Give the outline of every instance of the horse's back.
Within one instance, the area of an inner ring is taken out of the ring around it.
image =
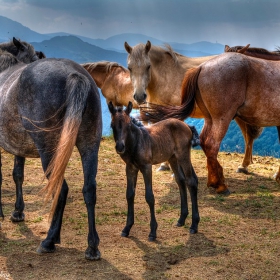
[[[205,112],[205,103],[212,117],[220,117],[221,112],[231,118],[237,115],[250,124],[262,126],[279,125],[278,117],[280,113],[280,64],[276,61],[271,61],[250,57],[236,53],[225,53],[207,62],[200,66],[201,70],[199,75],[197,84],[200,93],[196,99],[200,108],[205,116],[208,116]]]

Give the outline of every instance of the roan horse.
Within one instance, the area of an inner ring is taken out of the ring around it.
[[[216,56],[211,56],[192,58],[184,56],[173,51],[171,47],[167,45],[163,48],[151,45],[150,40],[145,44],[139,44],[133,47],[131,47],[126,41],[124,45],[128,53],[128,57],[127,61],[134,90],[133,96],[140,105],[146,102],[163,105],[181,105],[181,85],[185,74],[187,70],[193,67],[197,67],[202,63]],[[262,129],[256,126],[250,126],[237,116],[235,119],[241,130],[245,140],[245,156],[241,165],[238,167],[237,172],[241,172],[248,173],[248,167],[252,160],[252,143],[261,133]],[[204,118],[204,117],[199,107],[195,106],[195,108],[191,115],[194,118]]]
[[[28,65],[21,62],[10,54],[4,53],[0,56],[1,63],[0,76],[0,127],[1,131],[0,140],[0,146],[9,153],[23,157],[40,157],[44,171],[49,180],[44,190],[46,194],[46,200],[54,197],[50,214],[52,221],[46,239],[42,241],[37,250],[38,253],[55,252],[55,244],[60,243],[60,234],[63,214],[67,198],[68,186],[64,178],[64,173],[75,144],[81,156],[84,175],[83,195],[87,209],[89,229],[88,238],[88,247],[85,253],[86,259],[95,260],[100,259],[100,253],[98,249],[99,239],[95,226],[96,180],[98,153],[101,137],[102,123],[100,97],[95,83],[87,71],[77,63],[66,59],[47,59],[38,60]]]
[[[11,41],[0,44],[0,50],[2,55],[3,55],[3,51],[8,53],[4,54],[9,56],[8,52],[19,60],[27,64],[33,62],[37,60],[45,57],[44,53],[39,51],[35,51],[32,45],[31,45],[26,42],[21,41],[14,38]],[[13,177],[16,187],[16,198],[15,209],[11,216],[11,221],[20,221],[24,220],[24,215],[23,211],[24,209],[24,205],[22,193],[22,186],[24,174],[24,166],[25,158],[23,157],[15,156],[13,173]],[[1,194],[2,193],[1,189],[2,185],[1,158],[1,152],[0,154],[0,218],[4,218],[2,207]],[[4,56],[2,56],[3,60]]]
[[[199,216],[197,200],[197,193],[198,179],[192,166],[190,157],[192,133],[190,129],[184,122],[174,119],[167,120],[145,127],[141,123],[130,117],[130,113],[132,109],[132,104],[130,101],[125,110],[119,107],[115,108],[111,101],[108,105],[112,118],[111,125],[116,145],[116,151],[121,157],[126,164],[127,188],[126,195],[128,208],[126,225],[122,231],[121,235],[127,237],[134,222],[134,203],[136,183],[139,170],[143,175],[145,186],[145,199],[149,206],[151,219],[150,226],[149,240],[154,241],[156,237],[157,224],[155,214],[155,200],[152,188],[152,165],[168,160],[174,173],[175,179],[179,187],[181,199],[181,214],[176,226],[183,226],[188,215],[187,194],[186,185],[189,190],[191,196],[192,206],[192,223],[190,229],[190,233],[197,233],[199,220]]]
[[[224,53],[204,63],[198,67],[187,71],[182,84],[182,105],[178,106],[170,106],[162,107],[154,105],[150,112],[146,112],[148,118],[160,120],[170,117],[175,117],[180,119],[184,119],[192,115],[196,102],[205,117],[205,123],[200,136],[201,146],[207,158],[208,176],[208,186],[215,188],[217,193],[229,193],[228,187],[226,186],[222,168],[217,159],[220,144],[227,131],[230,121],[235,118],[238,117],[250,125],[262,127],[280,125],[280,62],[255,58],[236,53]],[[276,181],[280,182],[280,169],[276,176]]]

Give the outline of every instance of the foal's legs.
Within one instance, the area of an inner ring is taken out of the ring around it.
[[[140,170],[143,175],[144,180],[145,184],[145,198],[147,203],[148,203],[150,210],[150,228],[151,230],[149,236],[149,241],[154,241],[156,238],[156,232],[158,224],[157,223],[155,215],[155,200],[152,188],[152,164],[148,164],[141,167]]]
[[[15,209],[11,215],[11,220],[14,222],[19,222],[24,220],[25,216],[23,212],[24,210],[24,204],[22,188],[23,183],[24,179],[24,171],[25,157],[16,156],[15,155],[14,160],[13,179],[15,183],[16,187],[16,198]]]
[[[175,180],[179,188],[180,193],[181,205],[181,210],[180,217],[177,223],[177,226],[180,227],[184,225],[185,225],[185,221],[189,213],[188,209],[187,198],[187,194],[185,178],[183,171],[178,164],[176,157],[173,156],[169,161],[171,167],[174,174]]]
[[[131,229],[134,223],[134,203],[135,193],[136,189],[137,177],[139,170],[134,165],[130,164],[126,164],[126,169],[127,185],[126,196],[128,209],[127,214],[127,218],[126,225],[122,231],[121,236],[126,237],[128,236]]]

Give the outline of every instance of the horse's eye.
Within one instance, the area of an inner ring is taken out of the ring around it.
[[[151,65],[148,65],[147,67],[147,71],[149,71],[151,67]]]
[[[131,68],[129,67],[128,68],[128,69],[131,73]]]

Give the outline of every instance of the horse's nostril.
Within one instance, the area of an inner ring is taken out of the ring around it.
[[[143,95],[144,100],[146,100],[147,96],[147,94],[145,92]]]

